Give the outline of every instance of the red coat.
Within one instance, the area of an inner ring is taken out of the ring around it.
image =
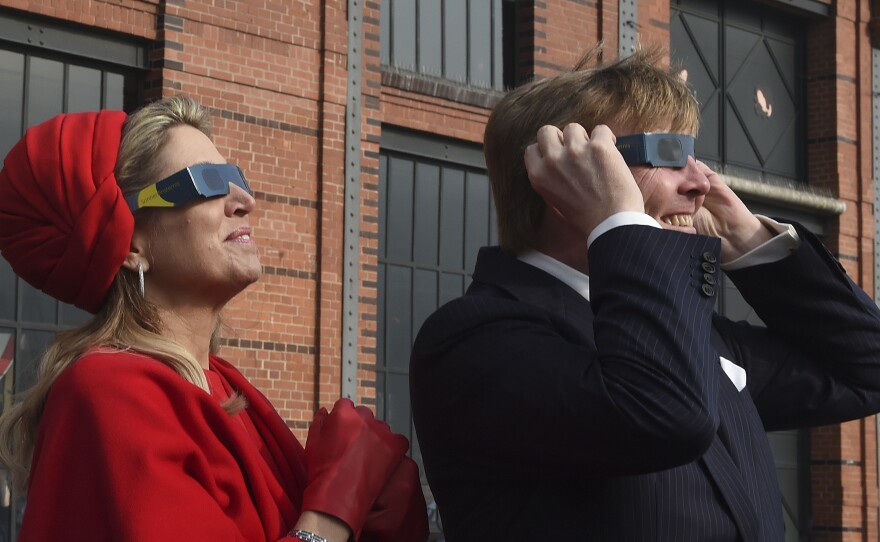
[[[187,382],[164,364],[135,353],[92,351],[61,373],[49,393],[35,446],[28,499],[19,541],[80,540],[97,541],[294,541],[285,535],[298,519],[306,476],[303,448],[265,397],[225,360],[211,358],[211,368],[249,400],[246,413],[231,417],[220,407],[220,400]],[[269,462],[261,456],[259,440],[249,433],[239,416],[249,416],[270,458]]]

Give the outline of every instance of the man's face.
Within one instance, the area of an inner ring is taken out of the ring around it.
[[[690,233],[696,233],[693,224],[694,216],[702,206],[705,196],[709,190],[709,182],[706,176],[698,170],[694,158],[689,156],[687,165],[680,168],[641,166],[631,166],[630,168],[643,196],[646,213],[658,221],[663,228]]]
[[[645,212],[659,222],[663,228],[688,233],[696,233],[693,223],[694,216],[701,207],[709,188],[709,180],[697,167],[696,162],[692,156],[688,156],[686,165],[682,167],[653,167],[649,165],[631,165],[630,169],[643,196],[645,207]],[[649,132],[670,132],[670,125],[657,127]],[[627,131],[614,132],[622,136],[631,133]]]

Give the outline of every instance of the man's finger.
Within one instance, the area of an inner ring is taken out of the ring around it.
[[[608,126],[603,124],[595,126],[591,134],[591,138],[594,140],[603,140],[610,139],[612,143],[616,142],[616,136]]]

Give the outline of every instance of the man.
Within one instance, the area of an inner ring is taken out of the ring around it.
[[[803,228],[752,215],[715,173],[692,157],[699,109],[687,87],[675,76],[657,67],[659,53],[639,53],[623,61],[530,83],[509,93],[492,112],[485,133],[485,153],[497,211],[501,248],[482,248],[467,295],[442,307],[426,321],[415,342],[411,365],[413,414],[427,473],[449,542],[498,540],[777,541],[784,537],[780,495],[765,431],[839,422],[880,411],[880,312],[815,238]],[[721,267],[767,325],[766,329],[728,321],[713,312]]]

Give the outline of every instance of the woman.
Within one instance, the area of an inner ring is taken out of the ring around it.
[[[414,462],[405,457],[406,438],[394,434],[365,408],[341,399],[330,413],[319,411],[304,450],[266,399],[233,367],[213,354],[221,308],[257,278],[262,270],[248,218],[256,203],[240,169],[227,164],[209,137],[209,113],[188,97],[171,97],[148,105],[131,116],[111,111],[61,115],[31,129],[6,157],[0,176],[0,251],[20,277],[58,299],[96,314],[82,327],[59,334],[42,359],[39,379],[23,400],[0,417],[0,459],[12,471],[20,488],[27,484],[28,499],[19,540],[101,540],[126,541],[191,540],[344,542],[353,536],[358,540],[416,541],[427,538],[425,506]]]

